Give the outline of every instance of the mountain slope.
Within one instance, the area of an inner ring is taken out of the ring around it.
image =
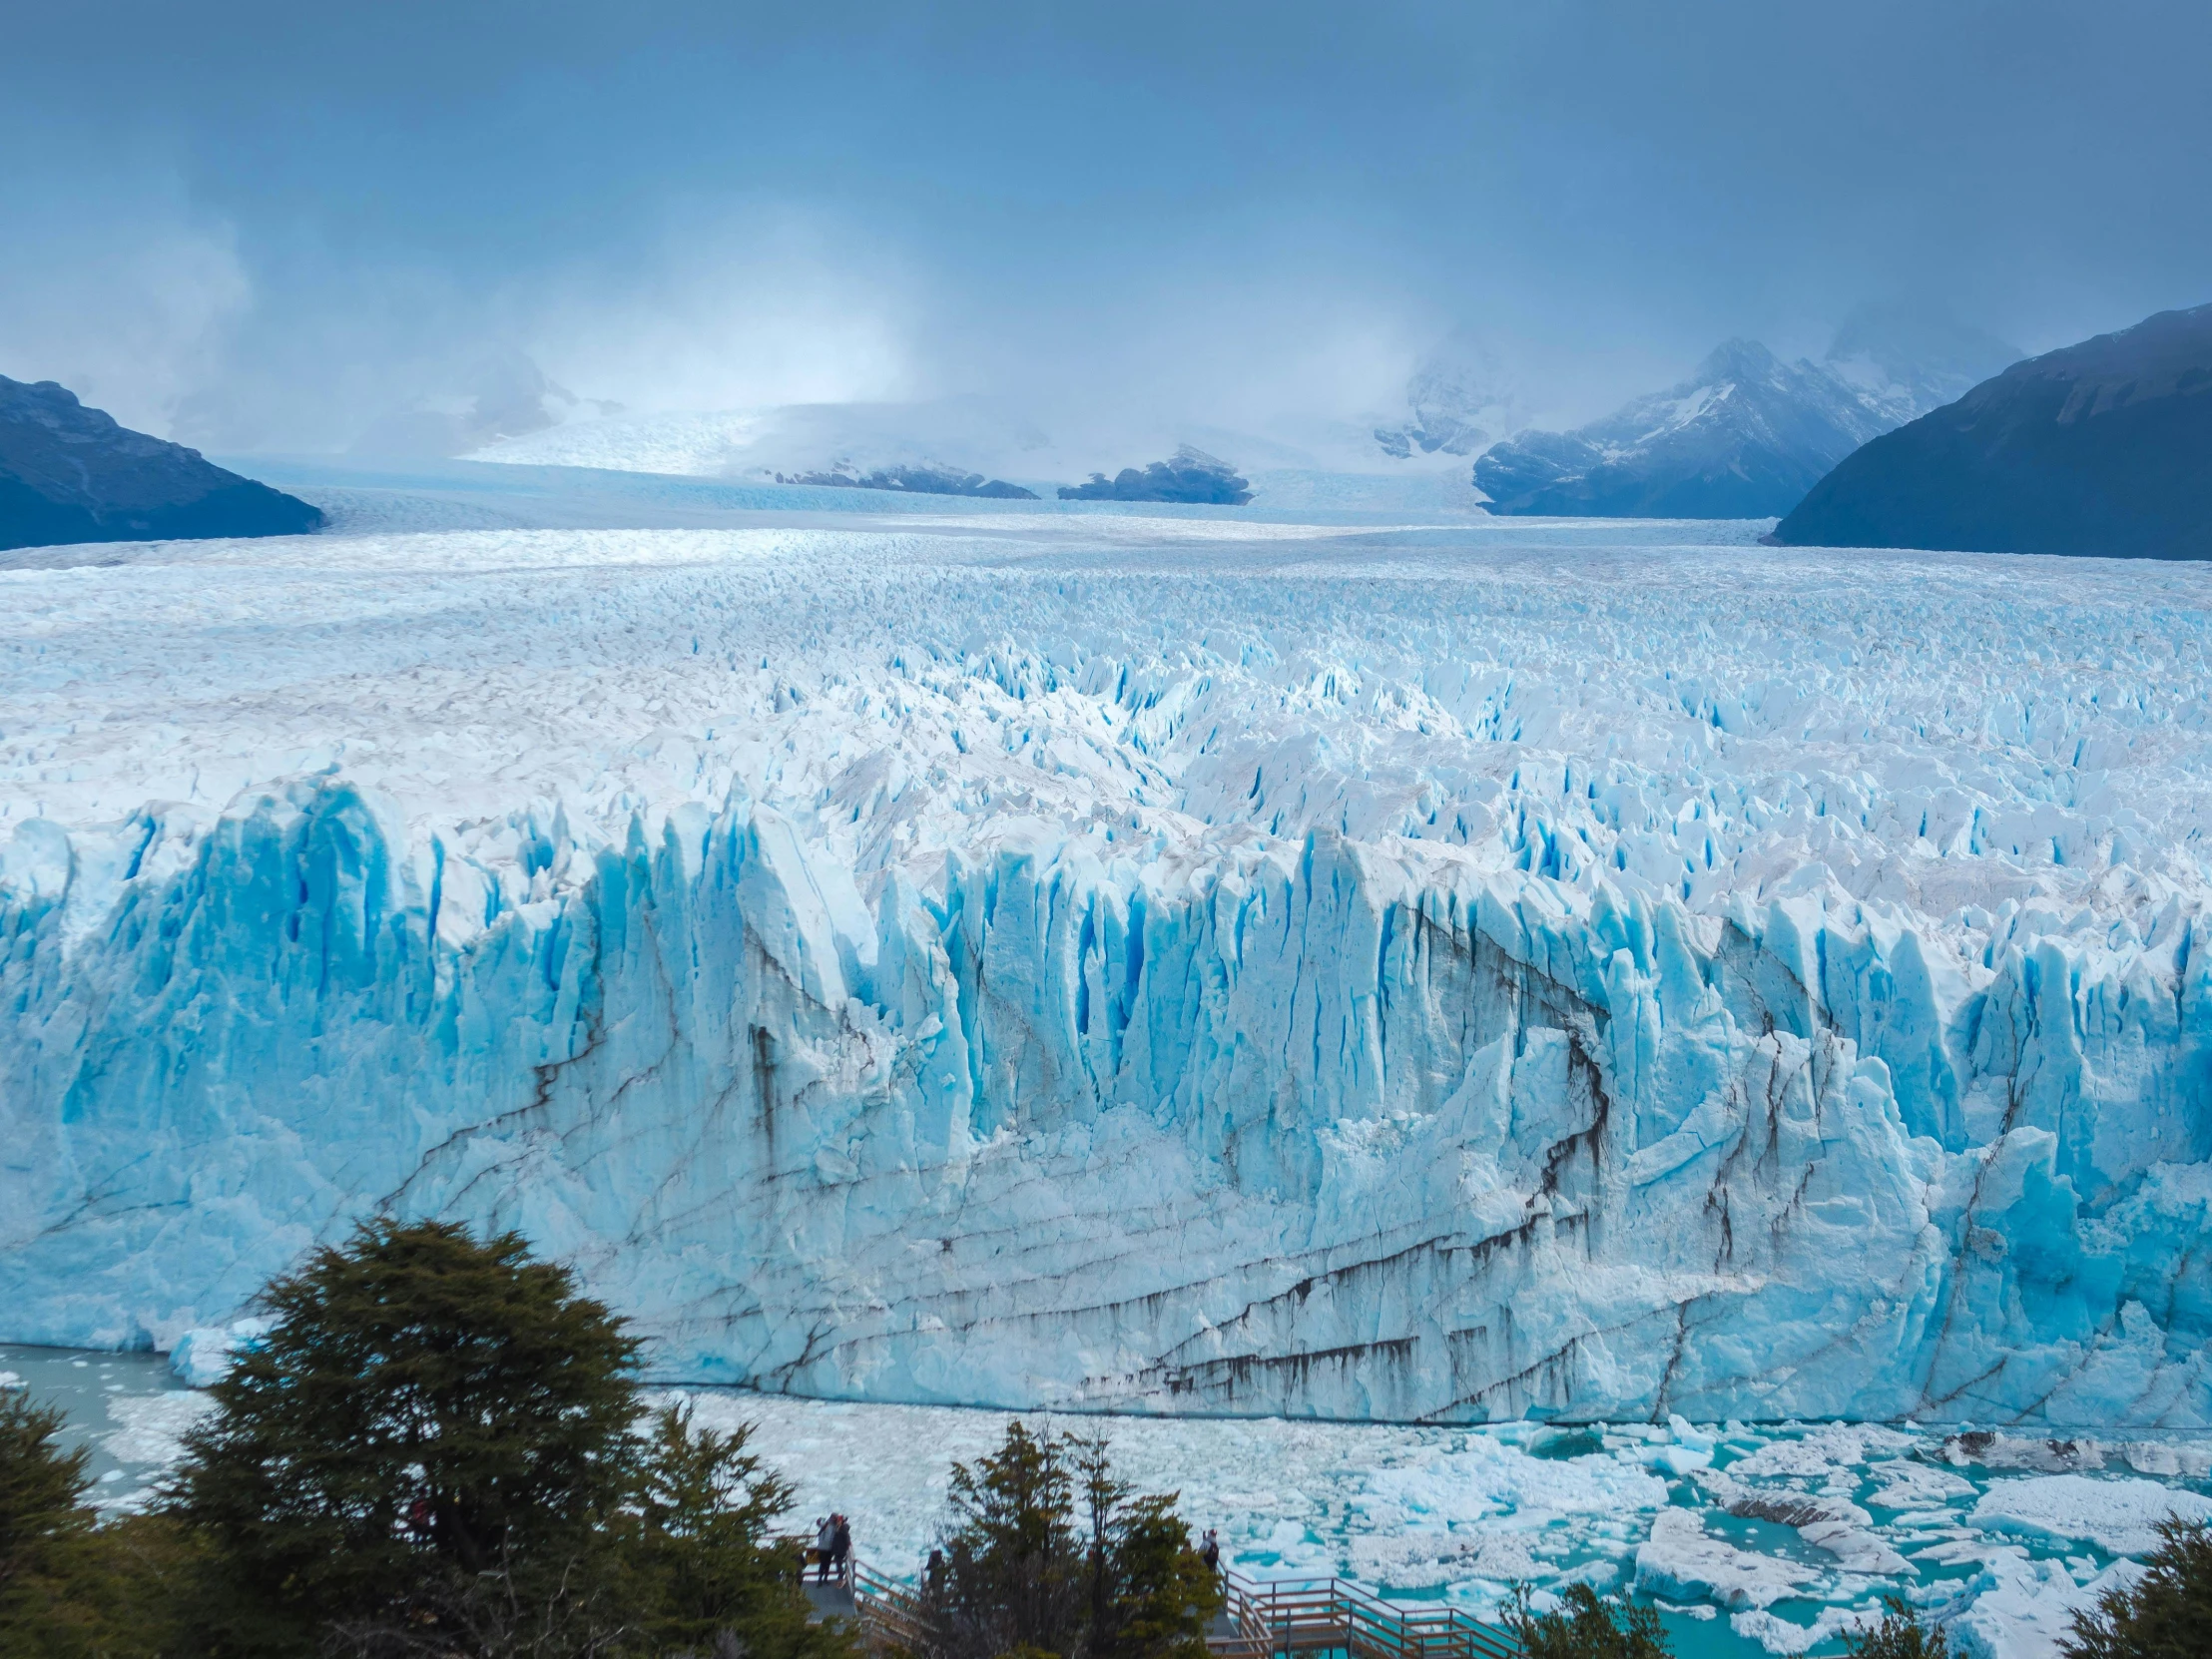
[[[316,507],[208,463],[197,451],[124,428],[103,411],[83,406],[74,394],[52,380],[26,384],[0,375],[0,548],[94,542],[296,534],[317,528],[324,517]]]
[[[1529,432],[1490,449],[1475,464],[1474,479],[1499,514],[1623,517],[1763,517],[1787,512],[1828,469],[1888,424],[1879,410],[1839,376],[1807,362],[1785,363],[1756,341],[1737,339],[1719,346],[1690,378],[1663,392],[1636,400],[1606,419],[1567,433]]]
[[[2212,558],[2212,304],[2157,314],[2134,326],[2016,364],[1956,401],[1865,446],[1821,480],[1776,530],[1775,541],[1790,545],[1906,546],[1949,550],[2184,558]]]

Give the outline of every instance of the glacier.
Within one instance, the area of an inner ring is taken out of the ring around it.
[[[2198,566],[1759,549],[1740,525],[1321,521],[1008,510],[920,515],[736,514],[727,528],[375,531],[260,543],[155,544],[0,569],[0,1341],[156,1350],[241,1317],[266,1278],[377,1209],[518,1228],[637,1323],[661,1378],[851,1400],[1397,1420],[1843,1418],[2146,1428],[2212,1425],[2212,1061],[2207,1058],[2207,572]]]

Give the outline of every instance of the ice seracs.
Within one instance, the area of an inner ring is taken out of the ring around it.
[[[2097,1431],[2206,1422],[2204,1021],[2205,574],[2196,568],[1878,559],[1487,529],[943,515],[849,528],[435,534],[136,550],[114,567],[6,572],[0,797],[0,1308],[18,1340],[157,1348],[239,1318],[267,1278],[376,1206],[520,1228],[638,1322],[662,1376],[841,1397],[1401,1419],[1907,1417]],[[1658,1460],[1694,1473],[1700,1448],[1674,1437]]]

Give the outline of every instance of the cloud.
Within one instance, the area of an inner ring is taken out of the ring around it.
[[[667,207],[659,234],[636,245],[510,283],[499,307],[550,374],[579,393],[649,410],[716,410],[772,404],[897,399],[919,390],[912,339],[922,326],[912,274],[894,247],[824,216],[769,200],[720,202],[683,201]]]
[[[37,176],[0,170],[0,219],[10,230],[0,241],[0,372],[24,380],[57,379],[128,426],[167,435],[184,400],[216,371],[230,336],[254,306],[254,287],[231,226],[193,212],[179,178],[158,168],[104,181],[101,213],[87,216],[76,198]]]

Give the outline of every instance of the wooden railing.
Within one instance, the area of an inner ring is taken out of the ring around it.
[[[1520,1659],[1520,1649],[1507,1632],[1456,1608],[1441,1605],[1413,1606],[1385,1601],[1350,1581],[1334,1577],[1265,1581],[1224,1569],[1225,1617],[1206,1638],[1213,1659],[1294,1659],[1300,1655],[1342,1656],[1346,1659]],[[849,1556],[835,1581],[850,1591],[863,1638],[872,1649],[918,1650],[928,1630],[925,1601],[912,1585],[887,1577]],[[801,1545],[809,1576],[816,1571],[816,1551]]]
[[[854,1599],[864,1631],[872,1644],[916,1652],[926,1634],[924,1603],[910,1585],[885,1577],[854,1559],[849,1566]]]
[[[1232,1570],[1222,1573],[1232,1634],[1211,1635],[1207,1646],[1220,1659],[1286,1659],[1299,1654],[1343,1654],[1348,1659],[1518,1659],[1519,1647],[1503,1629],[1482,1622],[1460,1609],[1441,1605],[1413,1607],[1386,1601],[1339,1577],[1256,1582]]]

